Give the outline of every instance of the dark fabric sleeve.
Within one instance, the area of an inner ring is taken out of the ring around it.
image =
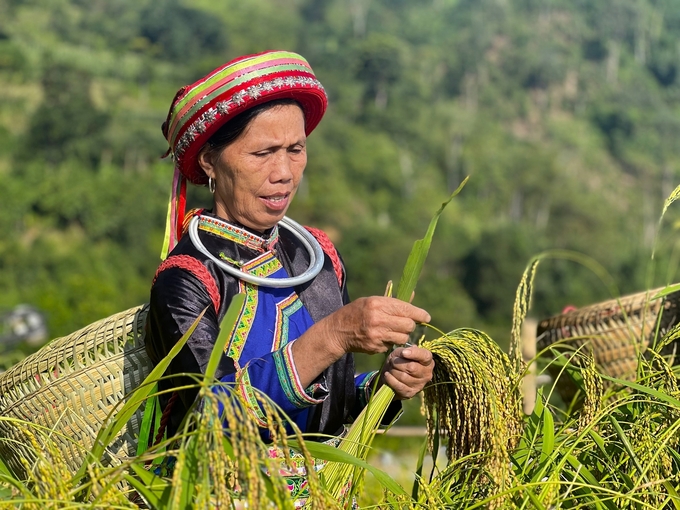
[[[204,285],[196,278],[185,270],[178,268],[170,268],[160,273],[151,290],[149,313],[147,317],[146,348],[150,358],[154,363],[158,363],[190,327],[205,308],[205,314],[181,351],[170,363],[168,374],[203,374],[207,365],[219,330],[218,315]],[[168,431],[174,433],[178,424],[192,404],[197,394],[197,389],[180,391],[177,409],[173,409]],[[194,383],[190,377],[177,377],[159,382],[159,389],[163,390]],[[228,374],[235,372],[233,360],[224,355],[217,369],[216,377],[220,379]],[[167,402],[168,394],[161,398],[162,407]],[[223,301],[221,308],[226,309],[229,303]]]

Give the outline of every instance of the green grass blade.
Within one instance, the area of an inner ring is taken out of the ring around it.
[[[0,474],[3,474],[10,477],[12,476],[12,474],[9,468],[5,463],[3,459],[0,456]]]
[[[677,284],[670,285],[666,287],[650,298],[650,301],[662,298],[680,290],[680,283],[675,283]]]
[[[538,499],[532,492],[531,489],[528,489],[527,492],[528,499],[531,500],[532,504],[533,504],[535,509],[538,510],[547,510],[546,508]]]
[[[189,509],[193,508],[193,503],[196,484],[198,476],[198,439],[195,435],[190,437],[185,449],[186,455],[180,476],[181,491],[179,509]]]
[[[618,421],[613,415],[607,416],[615,429],[619,440],[624,447],[629,456],[631,460],[634,464],[640,476],[644,476],[645,471],[640,463],[638,458],[634,451],[632,446],[621,426]]]
[[[150,437],[152,433],[152,427],[158,404],[158,396],[154,396],[147,399],[141,424],[138,438],[137,453],[138,456],[142,455],[148,447]],[[149,394],[156,394],[158,387],[156,383]]]
[[[411,498],[412,496],[413,502],[418,500],[419,487],[420,488],[419,480],[422,476],[423,465],[425,456],[426,456],[427,452],[428,441],[426,436],[420,448],[417,463]]]
[[[606,449],[604,439],[595,431],[591,429],[588,433],[593,440],[593,442],[597,445],[601,458],[607,461],[612,470],[613,470],[616,463],[609,454]],[[618,471],[616,474],[622,477],[625,486],[630,491],[634,490],[635,485],[629,475],[624,471]]]
[[[305,446],[312,456],[316,458],[332,462],[337,462],[349,464],[366,470],[372,474],[381,485],[396,495],[409,496],[404,488],[392,478],[387,473],[348,453],[332,446],[316,442],[310,441],[305,443]],[[288,444],[293,448],[300,448],[299,443],[292,439]],[[322,467],[321,473],[324,471]]]
[[[436,428],[432,436],[432,450],[431,454],[433,463],[429,478],[429,483],[433,483],[432,482],[435,476],[435,472],[437,468],[437,458],[439,450],[440,437],[439,420],[439,412],[436,407],[432,409],[433,422]]]
[[[237,321],[242,307],[245,300],[245,294],[241,293],[234,296],[220,325],[220,330],[206,369],[203,381],[206,386],[211,384],[220,361],[222,358],[229,335]]]
[[[26,486],[20,481],[12,476],[8,476],[0,474],[0,482],[2,482],[13,486],[19,490],[25,498],[32,498],[33,496]]]
[[[622,380],[601,374],[602,379],[610,381],[618,385],[626,386],[642,393],[645,393],[654,397],[665,403],[670,404],[676,408],[680,408],[680,400],[670,396],[669,394],[641,385],[631,381]]]
[[[672,483],[667,480],[663,482],[664,489],[665,487],[670,497],[670,501],[672,502],[675,509],[680,509],[680,496],[675,489],[672,484]]]
[[[161,378],[167,369],[172,359],[178,354],[192,334],[205,313],[207,307],[199,315],[187,331],[178,341],[169,352],[150,373],[138,389],[134,391],[130,398],[109,424],[100,431],[96,439],[91,453],[81,466],[75,476],[75,481],[81,480],[87,471],[87,467],[90,462],[99,460],[107,447],[116,434],[124,427],[156,385],[151,383]]]
[[[600,488],[601,486],[590,470],[574,456],[569,454],[564,457],[574,470],[573,477],[578,477],[584,480],[588,486],[581,486],[578,490],[591,498],[595,508],[603,508],[603,506],[610,510],[617,510],[617,508],[611,500],[607,500],[603,501],[596,496],[590,486]]]
[[[469,177],[466,177],[459,186],[441,206],[432,219],[424,238],[416,241],[409,255],[397,289],[396,298],[405,301],[409,302],[414,291],[428,253],[436,225],[441,214],[450,201],[463,189]]]
[[[171,484],[167,481],[155,475],[136,463],[130,465],[131,470],[135,472],[136,478],[129,474],[125,475],[125,479],[146,501],[154,510],[163,510],[168,506],[171,489]]]
[[[225,453],[230,459],[235,460],[235,456],[233,447],[230,441],[226,437],[222,439],[223,449]]]
[[[551,413],[547,407],[543,407],[543,421],[542,432],[543,440],[541,450],[541,462],[543,462],[549,458],[553,452],[554,446],[554,421]]]
[[[156,496],[154,492],[150,490],[139,480],[128,474],[125,474],[123,478],[144,500],[147,505],[153,510],[160,510],[164,508],[161,504],[160,499]]]
[[[11,489],[4,487],[0,487],[0,501],[7,501],[11,499],[13,493]]]

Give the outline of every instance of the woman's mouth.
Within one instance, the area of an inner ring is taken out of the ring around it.
[[[259,197],[268,209],[276,211],[281,211],[286,209],[288,205],[291,193],[286,193],[284,194],[276,194],[268,196],[263,196]]]

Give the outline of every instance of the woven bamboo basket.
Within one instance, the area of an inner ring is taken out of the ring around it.
[[[80,467],[86,452],[92,448],[95,437],[113,409],[120,409],[122,400],[143,381],[153,367],[144,349],[143,332],[147,309],[145,305],[116,314],[92,324],[68,336],[55,339],[17,365],[0,375],[0,416],[19,419],[50,428],[56,432],[51,436],[61,452],[69,468],[75,471]],[[31,448],[26,446],[27,438],[19,427],[6,420],[0,420],[0,456],[18,476],[26,473],[22,458],[31,463],[35,459]],[[105,463],[112,465],[136,453],[137,440],[143,411],[141,407],[114,440],[106,452]]]
[[[679,322],[680,291],[670,294],[664,299],[651,300],[662,288],[634,294],[577,309],[540,321],[535,335],[539,351],[561,340],[569,350],[585,346],[592,355],[598,368],[603,374],[620,379],[632,379],[636,373],[639,352],[644,353],[655,335],[658,327],[659,339],[673,326]],[[565,399],[572,397],[576,389],[565,383],[562,377],[558,390]],[[662,353],[674,357],[675,346],[671,345]],[[557,375],[556,371],[551,373],[553,377]]]

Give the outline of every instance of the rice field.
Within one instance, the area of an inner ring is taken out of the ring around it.
[[[285,417],[263,394],[255,396],[265,411],[271,442],[264,443],[257,423],[246,410],[248,403],[234,387],[216,394],[214,374],[225,337],[221,334],[205,375],[194,379],[200,397],[176,437],[152,441],[154,426],[147,427],[137,454],[115,457],[111,447],[131,418],[156,396],[154,384],[191,333],[191,329],[168,356],[108,417],[76,470],[71,467],[63,446],[69,435],[56,424],[51,429],[1,415],[0,429],[14,431],[12,435],[3,434],[0,462],[0,507],[29,509],[96,508],[145,508],[162,509],[209,508],[352,508],[492,508],[548,509],[559,508],[636,509],[680,508],[680,391],[677,368],[661,352],[680,337],[680,325],[655,336],[646,349],[646,338],[632,338],[639,343],[637,371],[630,379],[617,379],[600,372],[587,343],[575,348],[567,342],[550,345],[526,364],[520,353],[520,327],[528,312],[534,277],[542,256],[530,262],[517,291],[509,352],[504,352],[485,333],[465,327],[420,343],[435,354],[436,376],[423,393],[422,410],[427,426],[427,435],[396,450],[389,457],[383,448],[395,439],[377,434],[378,425],[394,394],[389,388],[381,387],[338,445],[306,440],[299,432],[289,437],[284,427]],[[522,414],[522,379],[539,360],[550,360],[539,372],[551,369],[558,375],[553,385],[539,390],[532,414]],[[427,254],[438,214],[422,240],[417,241],[395,295],[403,300],[410,297]],[[562,383],[567,380],[577,389],[565,408],[551,404]],[[230,308],[221,329],[227,331],[236,319]],[[13,452],[28,452],[12,462],[6,457]],[[680,195],[676,189],[663,211]]]

